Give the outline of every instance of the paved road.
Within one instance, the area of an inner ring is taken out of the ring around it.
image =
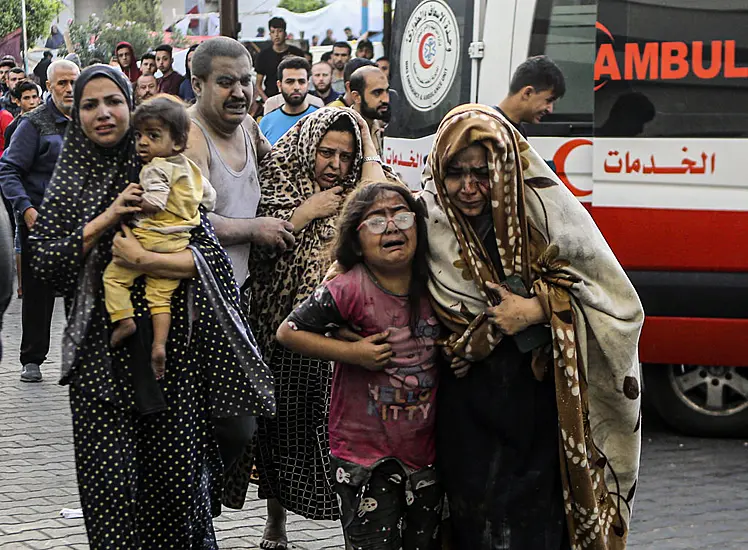
[[[5,318],[3,333],[5,356],[0,366],[0,547],[11,549],[88,549],[82,519],[63,520],[59,514],[61,508],[79,508],[74,468],[70,419],[65,389],[55,384],[59,366],[59,335],[63,325],[62,304],[58,301],[50,362],[43,367],[45,381],[41,384],[24,384],[19,381],[20,368],[17,362],[17,350],[20,339],[20,301],[14,300]],[[748,549],[748,443],[742,441],[690,439],[671,434],[655,420],[645,418],[645,434],[641,476],[630,543],[632,549],[664,550],[717,548],[723,550]],[[256,549],[264,522],[263,505],[252,495],[243,511],[227,511],[215,522],[222,550]],[[289,521],[290,538],[297,549],[308,550],[343,548],[339,527],[332,523],[309,521],[292,516]]]

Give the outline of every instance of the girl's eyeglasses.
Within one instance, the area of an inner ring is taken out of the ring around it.
[[[377,235],[384,233],[388,226],[390,221],[392,221],[397,229],[404,231],[413,227],[415,220],[415,212],[401,212],[392,217],[376,216],[364,220],[357,228],[359,232],[365,225],[372,234]]]

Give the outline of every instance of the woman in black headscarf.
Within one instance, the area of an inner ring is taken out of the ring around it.
[[[73,116],[57,166],[31,235],[34,268],[38,274],[65,296],[68,321],[63,338],[62,384],[69,385],[79,490],[91,548],[171,548],[216,549],[212,518],[220,513],[223,472],[241,453],[252,434],[255,415],[273,415],[272,375],[262,361],[239,306],[239,297],[229,262],[203,212],[201,225],[193,230],[189,249],[172,255],[145,251],[122,222],[139,209],[141,189],[137,183],[140,165],[129,125],[133,94],[124,74],[104,65],[96,65],[84,70],[75,85]],[[101,273],[112,259],[122,265],[139,264],[144,271],[183,280],[172,299],[173,320],[168,343],[169,357],[164,378],[156,382],[149,365],[149,323],[142,279],[131,289],[139,329],[124,348],[109,349],[110,326],[104,305]]]
[[[190,104],[195,102],[195,96],[191,82],[191,65],[192,57],[199,44],[194,44],[188,49],[185,60],[185,77],[180,86],[178,94],[181,99]]]

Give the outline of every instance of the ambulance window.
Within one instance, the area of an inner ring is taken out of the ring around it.
[[[748,7],[745,0],[670,0],[666,3],[649,0],[600,0],[598,8],[597,57],[595,80],[595,135],[608,137],[748,137]]]
[[[597,0],[537,0],[529,50],[529,56],[545,54],[551,58],[561,69],[564,74],[567,88],[565,96],[556,102],[553,113],[544,117],[541,125],[526,125],[527,130],[534,134],[549,135],[591,135],[594,103],[594,94],[592,85],[595,50],[595,29]]]

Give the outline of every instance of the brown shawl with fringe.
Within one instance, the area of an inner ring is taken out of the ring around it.
[[[449,342],[457,355],[475,361],[487,357],[503,337],[486,319],[485,309],[498,304],[498,298],[486,287],[486,282],[500,283],[499,268],[506,276],[519,275],[544,306],[554,338],[550,349],[535,351],[532,369],[538,378],[554,368],[559,421],[559,442],[564,501],[572,548],[625,549],[638,472],[640,449],[640,421],[638,341],[644,316],[638,296],[591,217],[523,137],[497,111],[481,105],[465,105],[452,110],[440,124],[425,173],[422,199],[428,212],[430,291],[439,317],[454,332]],[[486,146],[490,177],[490,197],[493,223],[502,266],[494,265],[469,223],[448,198],[444,181],[447,167],[456,153],[475,142]]]

